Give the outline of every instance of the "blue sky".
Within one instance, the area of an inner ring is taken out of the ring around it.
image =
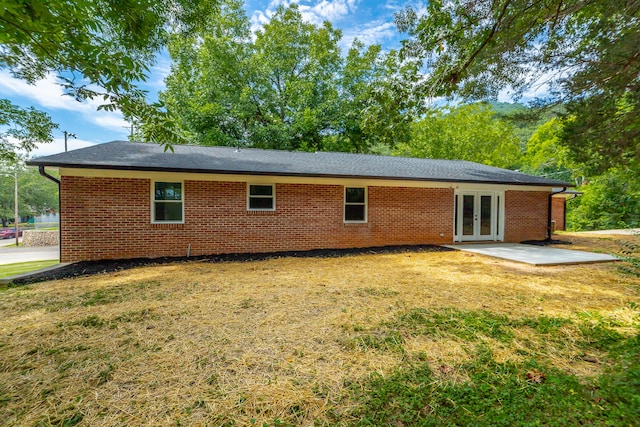
[[[63,94],[62,89],[53,75],[33,85],[12,78],[8,71],[0,69],[0,98],[7,98],[16,104],[26,107],[33,106],[48,113],[60,127],[54,134],[55,140],[53,144],[43,144],[32,155],[42,156],[64,151],[63,130],[77,134],[77,139],[69,139],[69,149],[81,148],[94,144],[120,139],[126,139],[129,132],[128,125],[118,112],[97,111],[100,100],[81,103]],[[346,49],[356,37],[366,44],[380,44],[386,49],[398,48],[403,35],[398,33],[393,22],[393,13],[408,5],[421,9],[422,5],[419,1],[390,0],[386,1],[347,0],[247,0],[245,6],[254,31],[258,29],[269,20],[278,6],[284,4],[297,3],[305,20],[318,25],[326,20],[343,31],[342,48]],[[148,80],[141,86],[148,91],[150,99],[155,99],[158,91],[164,88],[164,77],[170,72],[171,60],[165,52],[158,56],[157,63],[153,65]]]

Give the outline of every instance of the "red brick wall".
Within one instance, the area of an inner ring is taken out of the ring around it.
[[[565,207],[566,199],[564,195],[560,197],[552,197],[552,220],[554,220],[556,225],[555,229],[559,231],[565,230]]]
[[[397,187],[368,187],[368,222],[364,224],[344,224],[343,219],[344,186],[339,185],[276,184],[276,212],[250,212],[246,210],[246,182],[184,181],[185,224],[150,224],[150,181],[146,179],[63,177],[61,181],[61,206],[62,262],[100,259],[116,259],[141,257],[184,256],[190,244],[191,255],[285,251],[413,244],[444,244],[453,242],[453,190]],[[548,192],[505,191],[505,242],[546,238]]]
[[[81,260],[171,256],[184,256],[191,244],[191,255],[341,248],[410,244],[451,243],[453,233],[453,190],[391,187],[368,187],[368,224],[344,224],[343,219],[344,186],[333,185],[276,184],[276,212],[247,212],[246,207],[246,183],[236,182],[184,181],[185,224],[150,224],[150,181],[145,179],[63,177],[61,181],[61,205],[62,261],[68,262]]]
[[[520,242],[526,240],[541,240],[547,238],[548,212],[548,205],[549,193],[545,192],[511,191],[505,191],[505,242]]]

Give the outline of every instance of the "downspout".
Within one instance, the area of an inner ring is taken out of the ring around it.
[[[60,180],[47,173],[44,165],[38,165],[38,168],[40,175],[54,182],[58,185],[58,191],[59,213],[59,217],[60,221],[59,228],[59,261],[62,262],[62,236],[61,232],[62,228],[61,202],[61,191],[60,184],[61,184]]]
[[[552,232],[552,199],[554,195],[562,193],[566,191],[568,187],[564,187],[559,191],[555,192],[551,192],[549,195],[548,206],[548,215],[547,236],[547,240],[551,240]]]

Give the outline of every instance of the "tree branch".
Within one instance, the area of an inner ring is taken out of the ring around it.
[[[460,75],[468,69],[475,59],[480,53],[494,38],[512,0],[506,0],[495,23],[494,23],[488,36],[484,39],[480,45],[472,54],[458,71],[454,72],[448,76],[446,80],[453,84],[457,84],[460,79]]]
[[[35,45],[36,45],[42,50],[44,54],[48,56],[51,60],[56,61],[56,58],[33,36],[31,32],[19,26],[13,22],[2,17],[0,17],[0,21],[2,21],[12,26],[29,37]]]

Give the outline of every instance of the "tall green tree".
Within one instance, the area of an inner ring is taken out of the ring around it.
[[[612,169],[601,175],[594,177],[578,188],[583,194],[568,203],[567,218],[568,227],[573,230],[590,230],[640,227],[640,179],[637,173],[628,169]]]
[[[169,34],[176,33],[188,34],[200,25],[201,17],[218,3],[214,0],[169,0],[165,1],[145,0],[50,0],[45,2],[38,0],[3,0],[0,4],[0,68],[7,69],[16,77],[33,84],[52,72],[59,78],[68,94],[80,100],[99,97],[105,102],[103,108],[111,110],[118,108],[129,118],[141,116],[148,120],[161,118],[163,113],[145,103],[145,92],[136,87],[138,82],[145,79],[156,54],[166,43]],[[5,98],[0,104],[0,126],[9,121],[17,131],[7,131],[2,137],[13,136],[19,140],[21,149],[30,150],[33,140],[50,142],[52,125],[48,117],[30,110],[21,110]],[[0,156],[11,154],[10,146],[4,144]]]
[[[428,73],[424,83],[416,89],[430,96],[457,96],[472,100],[495,98],[500,90],[511,88],[518,95],[543,83],[549,84],[549,93],[544,103],[563,103],[568,111],[562,139],[576,159],[588,164],[594,172],[601,172],[619,164],[637,169],[640,150],[640,3],[636,0],[549,0],[532,2],[528,0],[436,0],[427,2],[426,13],[420,16],[411,8],[396,15],[399,28],[411,36],[404,46],[404,54],[423,60]]]
[[[563,130],[561,120],[556,117],[539,126],[529,140],[527,145],[526,152],[522,160],[523,165],[522,169],[526,172],[567,182],[571,182],[574,177],[574,172],[579,174],[577,165],[572,159],[568,149],[560,142],[560,136]],[[575,183],[580,184],[583,179],[577,179]]]
[[[394,154],[418,157],[458,160],[467,160],[498,167],[513,168],[518,165],[521,157],[520,144],[514,128],[511,124],[497,117],[490,105],[480,103],[432,109],[420,120],[413,125],[412,139],[408,142],[398,145]]]
[[[36,143],[51,140],[53,131],[57,126],[46,113],[37,110],[33,108],[23,108],[15,105],[6,99],[0,99],[0,133],[0,159],[5,159],[10,161],[14,161],[18,160],[17,151],[29,152],[35,148]],[[17,141],[17,145],[13,143]]]
[[[338,42],[341,37],[341,32],[333,28],[330,23],[324,22],[320,27],[304,22],[296,5],[285,8],[281,6],[263,29],[257,32],[252,59],[252,64],[257,71],[256,75],[255,96],[270,115],[270,125],[256,131],[254,141],[260,146],[273,146],[277,148],[293,148],[322,149],[322,132],[330,132],[337,117],[337,100],[338,94],[336,82],[342,63]]]
[[[250,87],[254,79],[250,61],[251,33],[249,23],[240,1],[230,0],[221,3],[220,8],[207,14],[206,23],[201,29],[186,36],[175,36],[169,41],[168,48],[173,61],[170,74],[165,80],[167,89],[159,94],[161,108],[167,112],[165,123],[154,120],[142,120],[139,129],[139,139],[153,140],[169,132],[173,135],[169,140],[173,142],[197,141],[205,145],[231,145],[243,140],[251,118],[260,114],[251,98]]]
[[[159,97],[175,127],[174,133],[196,143],[215,145],[244,145],[266,148],[302,150],[330,150],[365,152],[378,143],[390,144],[407,138],[412,112],[418,103],[404,83],[417,78],[417,66],[401,62],[396,52],[383,54],[379,46],[366,47],[356,40],[344,59],[339,46],[342,33],[326,22],[318,26],[305,22],[297,6],[279,7],[269,22],[252,37],[249,22],[239,1],[229,0],[211,18],[206,30],[189,38],[177,38],[170,43],[170,52],[175,63],[166,81],[167,89]],[[153,131],[153,126],[144,125],[141,132]]]

